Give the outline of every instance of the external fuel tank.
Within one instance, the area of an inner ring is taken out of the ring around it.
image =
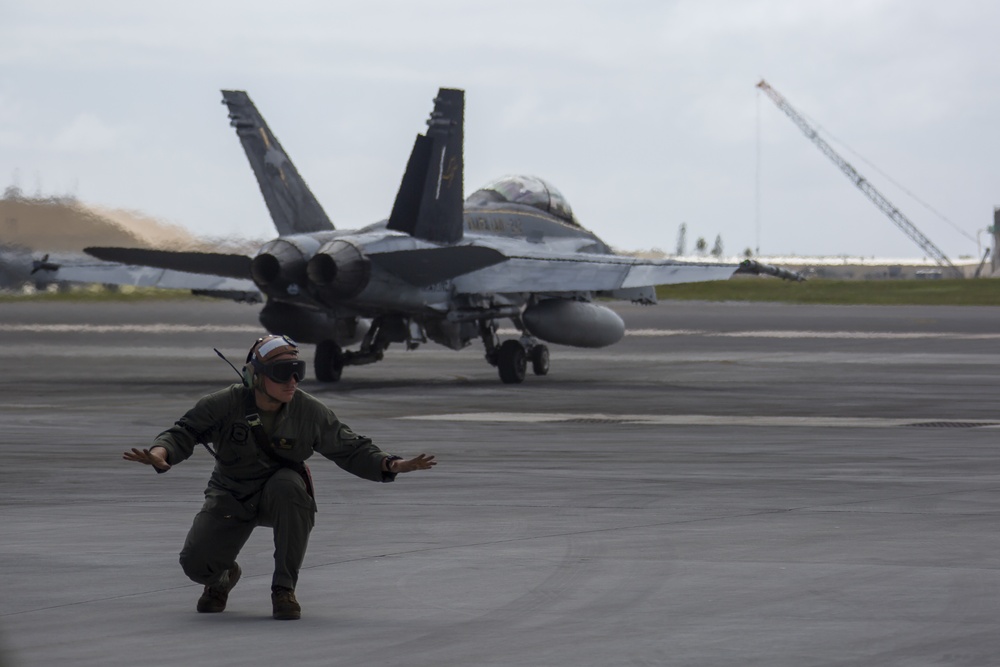
[[[522,321],[530,333],[547,342],[578,347],[599,348],[614,344],[624,336],[625,326],[619,315],[609,308],[586,302],[563,299],[547,299],[527,307],[522,315]]]

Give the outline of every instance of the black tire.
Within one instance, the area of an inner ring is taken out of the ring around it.
[[[538,376],[544,376],[548,374],[550,365],[550,356],[547,346],[540,344],[532,348],[530,355],[533,373]]]
[[[336,382],[340,380],[343,367],[343,355],[340,347],[333,341],[327,340],[319,343],[316,348],[316,352],[314,360],[314,367],[316,379],[321,382]]]
[[[527,365],[527,356],[524,346],[517,340],[508,340],[503,342],[498,351],[497,364],[499,376],[503,383],[507,384],[520,383],[524,381]]]

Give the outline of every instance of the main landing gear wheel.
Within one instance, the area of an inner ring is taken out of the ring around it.
[[[527,354],[523,345],[517,340],[507,340],[502,343],[497,354],[497,366],[500,379],[504,384],[519,383],[524,381],[527,364]]]
[[[321,382],[336,382],[340,380],[343,368],[343,354],[341,348],[333,341],[326,340],[319,343],[316,348],[316,352],[314,362],[314,367],[316,379]]]
[[[532,365],[533,373],[538,376],[543,376],[548,374],[550,365],[548,347],[540,343],[532,348],[529,355]]]

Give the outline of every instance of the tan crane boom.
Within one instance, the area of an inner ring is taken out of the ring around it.
[[[837,153],[782,96],[762,79],[757,85],[803,132],[814,144],[841,169],[862,192],[867,196],[909,237],[913,240],[942,267],[950,269],[958,278],[964,277],[963,273],[885,197],[850,164]]]

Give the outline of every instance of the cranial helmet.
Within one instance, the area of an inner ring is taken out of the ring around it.
[[[272,362],[283,355],[289,355],[298,356],[298,347],[296,343],[286,336],[276,335],[268,335],[256,340],[248,352],[243,372],[244,385],[248,387],[256,387],[261,375],[266,375],[278,381],[288,381],[292,374],[296,375],[296,380],[300,381],[304,376],[304,368],[305,362],[296,360],[289,367],[289,374],[282,377],[274,377],[275,366]]]

